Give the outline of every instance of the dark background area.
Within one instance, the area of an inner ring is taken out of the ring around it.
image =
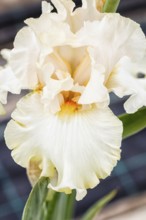
[[[145,191],[146,191],[146,130],[143,130],[142,132],[124,141],[122,145],[122,159],[114,170],[111,176],[104,180],[94,189],[89,191],[88,196],[76,205],[76,215],[79,215],[87,209],[92,204],[115,188],[119,190],[115,200]],[[26,176],[25,170],[15,164],[11,157],[10,152],[5,145],[3,137],[3,132],[9,116],[5,118],[0,118],[0,147],[1,145],[0,154],[0,220],[20,220],[23,208],[31,188]],[[12,48],[12,42],[17,31],[24,25],[23,20],[29,17],[38,17],[41,12],[41,1],[23,1],[14,0],[6,1],[2,0],[0,3],[0,48],[7,47]],[[123,15],[131,18],[140,23],[143,30],[146,34],[146,0],[122,0],[118,11]],[[123,112],[122,103],[115,97],[113,97],[111,107],[117,115]],[[15,105],[15,101],[12,96],[9,97],[11,105],[7,107],[9,112]],[[82,2],[79,1],[75,1],[78,5]]]

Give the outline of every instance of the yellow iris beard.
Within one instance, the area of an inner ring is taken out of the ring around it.
[[[62,115],[63,114],[72,114],[79,110],[81,107],[82,106],[73,101],[68,101],[66,102],[62,105],[60,114]]]

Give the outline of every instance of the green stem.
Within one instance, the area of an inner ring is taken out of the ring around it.
[[[43,220],[52,220],[53,218],[55,208],[56,210],[56,205],[60,196],[60,193],[54,192],[54,194],[51,200],[52,201],[48,200],[46,201],[45,208],[45,219]]]
[[[73,219],[74,206],[75,200],[75,193],[73,190],[72,194],[68,195],[64,194],[65,193],[51,192],[50,194],[47,198],[45,202],[44,211],[44,216],[43,220],[69,220]]]
[[[53,217],[51,219],[49,218],[48,220],[64,220],[62,219],[66,220],[65,217],[65,215],[67,207],[67,197],[64,193],[60,193],[60,195],[57,201],[56,206],[54,210]]]
[[[64,218],[68,220],[72,219],[74,210],[75,198],[75,191],[73,191],[71,195],[69,195],[67,203],[66,216],[65,217],[67,218]]]
[[[106,2],[105,3],[102,11],[105,12],[109,12],[113,13],[116,12],[118,7],[120,3],[120,0],[106,0]]]

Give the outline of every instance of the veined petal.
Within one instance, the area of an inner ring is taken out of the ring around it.
[[[31,159],[36,158],[40,161],[38,165],[42,172],[41,172],[40,176],[48,176],[50,179],[50,183],[49,187],[57,191],[71,193],[72,189],[77,189],[77,199],[80,200],[86,193],[86,189],[95,187],[99,183],[100,179],[107,177],[120,158],[120,147],[122,135],[122,124],[117,117],[116,118],[109,108],[100,109],[95,106],[89,110],[83,111],[78,111],[71,114],[66,114],[61,111],[59,114],[49,114],[49,112],[44,110],[44,108],[41,102],[41,94],[33,94],[25,97],[17,104],[17,108],[12,115],[13,120],[9,122],[5,132],[5,137],[8,147],[13,150],[12,155],[15,161],[22,166],[28,168]]]
[[[57,50],[58,54],[62,57],[62,59],[66,61],[66,63],[70,64],[70,70],[71,68],[70,72],[74,75],[76,74],[72,73],[75,70],[79,67],[79,69],[82,69],[81,71],[83,72],[83,68],[80,68],[81,63],[84,63],[84,61],[87,56],[87,54],[86,47],[73,48],[69,46],[65,46],[61,47],[58,47]],[[86,65],[85,69],[87,67]]]
[[[89,54],[86,52],[87,53],[83,54],[82,58],[82,62],[81,60],[80,63],[76,66],[75,71],[73,75],[74,79],[74,81],[80,84],[81,85],[87,85],[88,82],[90,78],[91,74],[91,69],[92,71],[91,64],[91,60]]]

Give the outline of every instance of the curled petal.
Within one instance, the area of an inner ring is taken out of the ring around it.
[[[67,16],[67,12],[65,7],[64,6],[63,2],[65,1],[63,0],[51,0],[54,6],[56,7],[57,11],[58,14],[60,19],[65,20],[66,16]]]
[[[64,79],[60,80],[58,80],[50,79],[46,87],[44,87],[43,91],[42,100],[45,106],[45,108],[51,109],[51,112],[54,113],[55,113],[60,110],[60,105],[63,103],[60,103],[60,96],[58,94],[61,92],[68,91],[72,89],[73,87],[73,79],[69,76]]]
[[[125,96],[131,95],[130,96],[130,97],[126,102],[124,105],[125,109],[127,113],[133,113],[137,111],[140,108],[144,106],[146,106],[146,78],[141,79],[134,77],[136,76],[135,71],[134,69],[133,71],[133,66],[129,58],[125,57],[123,58],[122,58],[115,68],[115,69],[111,75],[106,85],[110,91],[112,91],[118,96],[121,98]]]
[[[18,103],[17,108],[12,115],[13,119],[9,122],[5,132],[5,137],[8,147],[13,150],[12,155],[15,161],[20,165],[28,169],[31,159],[37,158],[39,168],[42,171],[40,176],[48,176],[50,179],[50,183],[49,187],[57,191],[68,193],[71,193],[72,189],[76,189],[77,193],[77,199],[80,200],[86,195],[86,189],[95,187],[99,183],[100,179],[107,177],[111,172],[113,168],[116,164],[120,157],[120,147],[122,135],[122,123],[112,113],[109,108],[100,109],[95,106],[89,110],[83,111],[78,111],[68,114],[64,114],[62,111],[57,114],[49,114],[48,111],[45,111],[41,102],[41,94],[34,94],[25,97]]]
[[[33,31],[37,37],[42,48],[45,52],[45,48],[46,46],[46,50],[50,51],[51,48],[56,47],[61,45],[70,44],[73,42],[74,36],[71,31],[70,28],[69,24],[61,21],[60,18],[61,17],[57,14],[55,14],[56,18],[56,20],[49,16],[53,14],[49,14],[45,13],[46,14],[42,14],[39,18],[36,19],[32,18],[27,19],[25,22]],[[58,35],[59,33],[59,37]]]
[[[104,13],[102,17],[93,21],[86,21],[81,29],[77,33],[77,37],[79,41],[79,44],[83,46],[87,45],[96,48],[96,52],[98,56],[97,62],[102,65],[106,68],[107,76],[113,70],[114,66],[118,63],[121,58],[125,56],[130,57],[131,61],[136,63],[140,62],[143,58],[145,54],[146,48],[146,43],[145,36],[140,27],[137,23],[127,18],[123,17],[118,14],[112,13],[114,14],[108,14]],[[112,26],[112,31],[111,29]]]

